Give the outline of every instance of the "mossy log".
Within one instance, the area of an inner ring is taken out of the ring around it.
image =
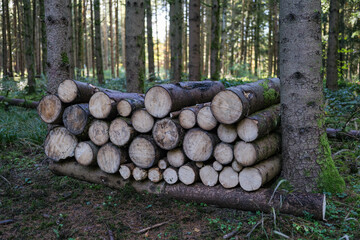
[[[347,132],[343,131],[340,129],[327,128],[326,130],[328,138],[346,139],[360,139],[360,131],[358,130],[351,130]]]
[[[118,175],[106,174],[96,167],[88,167],[82,166],[74,161],[66,161],[61,163],[51,162],[49,168],[54,174],[68,176],[93,183],[105,185],[112,188],[121,189],[127,184],[131,184],[137,192],[141,192],[146,191],[150,193],[187,201],[217,205],[223,207],[238,209],[248,211],[262,211],[268,213],[272,212],[273,208],[280,213],[291,214],[297,216],[304,216],[310,214],[316,219],[325,220],[326,204],[326,198],[324,194],[312,193],[298,193],[296,192],[288,193],[278,190],[274,193],[273,189],[262,188],[254,192],[246,192],[240,188],[232,189],[224,189],[222,186],[208,187],[200,183],[196,183],[190,186],[187,186],[181,183],[170,185],[165,184],[165,182],[157,183],[153,183],[149,181],[138,182],[134,181],[124,180]]]
[[[3,102],[10,105],[17,106],[21,107],[28,108],[36,109],[39,103],[38,101],[29,101],[25,99],[21,99],[9,98],[4,96],[0,96],[0,102]]]

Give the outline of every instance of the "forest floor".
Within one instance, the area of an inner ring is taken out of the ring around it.
[[[46,125],[42,123],[34,110],[0,105],[0,239],[198,239],[223,239],[224,235],[236,231],[232,239],[360,239],[359,217],[360,211],[360,178],[359,171],[360,140],[330,140],[334,160],[347,185],[347,189],[344,193],[333,195],[327,192],[327,204],[326,221],[314,220],[311,215],[302,218],[276,213],[249,212],[169,199],[145,193],[137,193],[130,187],[118,190],[61,176],[56,176],[48,170],[46,158],[41,145],[46,134]],[[327,95],[328,113],[327,125],[336,128],[345,123],[347,128],[356,128],[360,117],[356,114],[348,121],[350,112],[335,114],[337,106],[345,112],[344,103],[350,104],[353,99],[344,99],[343,94],[347,98],[354,92],[351,88],[345,91]],[[159,223],[165,223],[161,226],[141,233],[136,232]],[[355,93],[356,98],[360,88],[356,88]],[[10,220],[5,225],[4,220]]]

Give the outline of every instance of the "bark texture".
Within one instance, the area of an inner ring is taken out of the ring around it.
[[[200,0],[190,0],[189,5],[189,80],[192,81],[199,81],[201,77],[200,68],[200,46]]]
[[[183,11],[182,0],[174,0],[170,2],[170,36],[171,58],[171,65],[170,78],[172,82],[181,82],[182,68],[182,34],[183,28],[182,30],[183,20]]]
[[[332,90],[338,89],[338,54],[338,47],[339,43],[338,39],[339,35],[339,7],[340,3],[339,0],[331,0],[330,3],[329,27],[328,47],[327,52],[327,57],[326,80],[326,87]]]
[[[104,78],[103,66],[101,40],[101,28],[100,9],[100,1],[98,0],[94,0],[94,4],[95,28],[95,49],[96,61],[96,65],[98,81],[99,84],[103,84]]]

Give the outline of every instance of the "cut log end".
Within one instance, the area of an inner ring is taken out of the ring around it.
[[[185,153],[188,158],[194,161],[204,161],[208,160],[211,156],[213,152],[215,138],[209,133],[199,129],[190,129],[186,134],[184,138],[183,144],[183,148]]]
[[[251,142],[257,139],[258,137],[258,128],[257,121],[255,120],[249,119],[247,118],[241,121],[240,121],[237,127],[237,133],[240,138],[241,139],[246,142]]]
[[[222,142],[229,143],[231,143],[235,141],[238,135],[236,130],[236,126],[234,125],[220,124],[217,130],[217,134],[219,138]]]
[[[149,89],[145,96],[145,107],[148,112],[154,117],[157,118],[161,118],[165,117],[170,113],[172,106],[172,101],[171,97],[166,89],[160,86],[156,86]]]
[[[130,145],[129,150],[129,154],[132,161],[139,167],[144,168],[148,168],[152,167],[155,163],[157,157],[156,154],[156,145],[148,139],[144,137],[139,136],[134,139]]]
[[[100,120],[95,120],[90,124],[88,135],[92,142],[99,146],[103,145],[108,142],[109,138],[109,125],[107,122]]]
[[[140,181],[145,180],[148,176],[148,172],[144,169],[137,167],[136,166],[132,172],[132,174],[134,178],[136,181]]]
[[[119,172],[120,164],[127,162],[126,161],[125,153],[122,151],[117,147],[111,143],[107,143],[99,149],[97,157],[97,161],[99,166],[101,170],[107,173],[116,173],[118,170]]]
[[[196,115],[193,111],[188,109],[183,109],[185,110],[182,110],[179,116],[179,120],[180,124],[184,129],[188,129],[193,128],[196,124]]]
[[[256,168],[252,168],[251,167],[243,169],[239,175],[239,181],[242,188],[246,191],[254,191],[260,188],[262,184],[262,178],[260,173]]]
[[[124,120],[120,118],[116,118],[118,119],[113,120],[110,125],[109,132],[110,141],[116,145],[119,146],[123,146],[129,143],[134,135],[135,132],[133,128]]]
[[[211,105],[211,109],[214,116],[220,123],[229,124],[235,123],[238,119],[239,120],[243,113],[243,107],[241,99],[233,92],[229,90],[224,90],[226,91],[219,92],[213,99]]]
[[[173,149],[178,146],[181,142],[184,135],[184,131],[178,123],[173,120],[169,118],[165,118],[156,122],[153,128],[152,135],[153,136],[156,143],[159,147],[166,150],[170,150]]]
[[[184,165],[187,160],[187,159],[182,149],[180,148],[178,148],[167,152],[167,157],[168,163],[172,166],[177,168],[182,166],[183,165]]]
[[[61,121],[62,117],[63,108],[61,100],[55,95],[48,95],[44,97],[43,97],[39,103],[38,108],[37,106],[38,113],[41,118],[44,122],[49,124],[54,123],[58,123],[56,122]]]
[[[91,142],[89,141],[87,142],[81,142],[76,146],[75,151],[75,158],[79,164],[86,166],[92,165],[96,163],[96,160],[98,151],[97,147]]]
[[[166,159],[160,159],[158,163],[158,167],[162,170],[165,170],[168,166],[169,165]]]
[[[90,98],[89,105],[89,109],[91,114],[96,118],[100,119],[104,119],[108,117],[112,109],[112,102],[113,102],[105,93],[101,92],[97,92]]]
[[[198,113],[197,116],[197,122],[200,128],[209,131],[213,129],[217,126],[218,122],[211,111],[211,110],[210,106],[204,106],[206,107],[201,108]]]
[[[215,170],[219,172],[223,169],[223,165],[217,161],[214,161],[212,165],[212,166],[214,169]]]
[[[76,135],[82,134],[84,130],[87,125],[88,119],[88,112],[85,111],[81,106],[77,105],[73,105],[66,108],[63,115],[63,121],[66,128],[72,133]],[[87,109],[87,104],[86,107]]]
[[[59,84],[58,91],[58,96],[61,100],[62,102],[66,103],[70,103],[75,100],[78,95],[78,88],[76,84],[73,80],[66,80]]]
[[[129,117],[132,111],[132,109],[131,105],[128,101],[124,100],[121,100],[117,105],[117,109],[120,116],[125,117]]]
[[[220,163],[224,165],[231,163],[234,157],[233,152],[233,148],[231,145],[224,143],[220,143],[218,144],[217,144],[214,150],[214,156],[216,160]]]
[[[44,146],[46,156],[55,161],[59,161],[63,159],[65,159],[69,157],[73,157],[75,149],[78,143],[77,138],[66,129],[67,128],[61,127],[57,127],[50,131],[46,138]]]
[[[163,178],[161,170],[158,168],[153,168],[149,169],[148,173],[148,177],[150,181],[156,183],[160,182]]]
[[[171,167],[167,168],[163,173],[163,177],[166,183],[171,184],[169,185],[174,184],[179,181],[177,170]]]
[[[220,172],[219,179],[220,184],[225,188],[232,188],[236,187],[239,183],[239,174],[235,171],[234,171],[232,167],[226,166],[228,167],[224,167],[224,169]]]
[[[154,125],[154,118],[144,109],[138,109],[140,110],[136,110],[132,115],[131,120],[133,126],[135,130],[141,133],[146,133],[152,130],[152,129]]]
[[[205,186],[215,186],[218,182],[219,174],[212,166],[208,165],[207,165],[203,167],[202,167],[199,172],[200,178],[202,182]]]
[[[246,166],[250,166],[256,163],[257,156],[256,151],[256,150],[252,144],[241,141],[240,141],[236,143],[234,149],[234,154],[235,158],[241,165]]]
[[[197,181],[198,177],[198,169],[193,165],[188,163],[188,164],[181,166],[179,169],[178,176],[179,174],[179,180],[186,185],[190,185]]]
[[[132,172],[135,167],[134,164],[130,163],[126,164],[124,164],[120,165],[119,174],[120,172],[121,177],[125,180],[129,179],[132,175]]]

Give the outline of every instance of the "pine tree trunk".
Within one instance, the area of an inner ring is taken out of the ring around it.
[[[9,57],[9,65],[8,63],[9,71],[9,76],[12,77],[13,77],[13,68],[12,63],[13,65],[12,58],[12,35],[10,29],[10,21],[9,4],[9,0],[5,0],[5,7],[4,5],[6,12],[6,25],[7,29],[8,45],[9,49],[8,53]],[[30,89],[33,87],[30,87],[29,92],[34,92]],[[35,25],[35,22],[34,23]]]
[[[23,0],[24,14],[24,30],[26,45],[26,65],[28,76],[28,93],[34,93],[36,88],[34,72],[35,71],[34,66],[33,42],[33,30],[32,26],[33,24],[31,16],[31,8],[30,1],[28,0]]]
[[[182,0],[175,0],[170,3],[170,35],[171,57],[171,65],[170,78],[172,82],[180,82],[182,73],[182,33],[183,15]]]
[[[95,46],[94,29],[94,19],[93,6],[93,2],[94,1],[90,0],[90,13],[91,17],[90,21],[90,29],[91,47],[91,52],[92,70],[92,74],[94,79],[95,77],[95,66],[96,68],[95,61],[95,54],[96,56],[95,50]]]
[[[110,24],[109,22],[110,32],[110,49],[111,67],[111,77],[114,78],[115,76],[114,58],[114,43],[113,26],[112,5],[112,0],[109,0],[109,18]]]
[[[312,0],[303,5],[300,0],[293,1],[280,0],[280,44],[281,63],[280,67],[281,89],[281,105],[282,113],[281,117],[282,131],[282,153],[283,157],[282,170],[282,176],[290,182],[296,188],[308,192],[319,190],[330,192],[342,192],[345,187],[344,181],[339,174],[333,162],[324,126],[324,120],[322,82],[320,77],[321,61],[321,30],[320,26],[321,16],[321,5],[319,0]]]
[[[88,40],[87,29],[87,23],[86,19],[87,13],[87,0],[84,0],[83,3],[83,13],[82,11],[83,17],[83,28],[84,36],[83,34],[84,44],[84,64],[86,68],[86,77],[89,77],[89,67],[90,65],[88,59],[88,43],[87,38]]]
[[[116,27],[115,34],[116,34],[115,41],[116,41],[115,46],[115,51],[116,51],[115,55],[115,59],[116,77],[119,78],[120,76],[120,72],[119,59],[120,55],[119,40],[120,42],[119,36],[120,32],[119,31],[119,0],[116,0],[115,15],[115,29]]]
[[[4,78],[8,76],[8,62],[7,43],[7,39],[6,14],[6,6],[7,0],[2,0],[2,44],[3,42],[2,51],[3,75]]]
[[[14,68],[15,73],[19,73],[19,39],[17,39],[17,29],[18,25],[17,14],[16,4],[15,0],[12,5],[13,15],[13,36],[15,36],[15,47],[14,51],[15,65],[15,70]]]
[[[160,76],[160,58],[159,41],[159,35],[158,30],[159,26],[158,21],[158,15],[157,10],[158,12],[157,0],[155,0],[155,13],[156,29],[156,39],[157,39],[156,43],[157,61],[157,75]]]
[[[272,40],[273,40],[272,36],[273,30],[273,22],[272,13],[273,15],[272,9],[272,5],[274,0],[268,0],[269,11],[268,20],[269,27],[268,38],[268,76],[271,77],[272,75],[272,63],[273,53],[272,49],[273,45]]]
[[[155,75],[154,56],[154,47],[152,31],[152,9],[151,0],[145,0],[146,8],[147,29],[147,38],[148,58],[148,67],[149,81],[151,82],[155,79]]]
[[[338,89],[338,82],[337,84],[338,78],[338,47],[339,25],[339,0],[331,0],[330,3],[329,27],[329,35],[328,42],[327,57],[326,80],[326,87],[332,90]]]
[[[259,61],[260,51],[260,35],[261,11],[261,0],[255,0],[256,17],[255,34],[255,56],[255,63],[254,70],[255,76],[258,76]]]
[[[41,30],[41,39],[42,63],[42,70],[44,75],[46,76],[47,74],[47,37],[45,19],[45,9],[44,0],[40,0],[39,2],[40,8],[40,12]]]
[[[219,25],[220,17],[220,6],[219,1],[221,0],[212,0],[211,29],[211,56],[210,65],[211,79],[214,80],[219,80],[220,76],[220,61],[219,57],[220,43],[220,23]]]
[[[101,36],[101,28],[100,9],[100,1],[98,0],[94,0],[94,5],[95,25],[95,41],[96,61],[98,84],[103,84],[104,79],[103,64],[102,55]]]
[[[228,4],[228,0],[223,0],[222,5],[222,16],[221,35],[221,40],[219,56],[220,65],[219,70],[221,72],[225,75],[225,63],[227,60],[227,54],[225,54],[226,43],[227,41],[227,33],[228,29],[226,25],[227,25],[227,14],[228,8],[227,10]]]
[[[189,14],[188,7],[188,0],[184,0],[183,5],[184,3],[185,12],[185,16],[183,22],[183,46],[184,44],[183,51],[183,69],[185,74],[187,74],[188,68],[188,30],[188,12]]]
[[[126,18],[125,23],[126,39],[125,44],[126,52],[126,74],[127,92],[133,92],[141,93],[144,91],[145,69],[145,30],[144,21],[145,15],[144,0],[129,0],[126,4]]]
[[[192,81],[200,81],[201,77],[200,66],[201,59],[200,52],[201,54],[200,47],[201,49],[200,40],[200,19],[201,21],[200,12],[200,0],[190,0],[189,11],[189,80]]]

